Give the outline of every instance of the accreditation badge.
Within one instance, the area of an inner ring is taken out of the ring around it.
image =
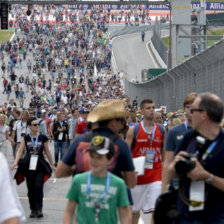
[[[29,170],[36,170],[38,159],[38,155],[31,155],[29,167]]]
[[[153,152],[146,152],[145,159],[145,168],[148,169],[153,169],[153,165],[155,153]]]
[[[203,181],[192,181],[190,187],[190,201],[192,201],[193,202],[191,206],[189,206],[189,211],[199,211],[204,209],[205,195],[205,182]]]
[[[63,132],[61,132],[58,136],[58,140],[62,140],[63,138]]]

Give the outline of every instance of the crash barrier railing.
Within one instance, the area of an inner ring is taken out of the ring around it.
[[[178,109],[183,107],[183,101],[186,95],[191,92],[203,92],[207,91],[212,92],[220,96],[224,101],[224,77],[223,73],[224,69],[224,40],[222,40],[217,43],[211,47],[199,54],[195,55],[176,67],[158,76],[152,80],[147,82],[141,83],[133,83],[124,78],[125,92],[130,99],[134,100],[137,95],[139,102],[146,98],[152,98],[155,102],[157,107],[161,106],[166,105],[168,111],[175,111]]]

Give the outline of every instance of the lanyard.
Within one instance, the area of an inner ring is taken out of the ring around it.
[[[21,125],[22,129],[25,128],[26,128],[27,124],[26,122],[22,122],[21,120]],[[24,126],[24,124],[25,124],[25,125]]]
[[[217,140],[212,143],[210,145],[202,157],[203,162],[205,159],[206,161],[206,159],[208,156],[214,149],[218,142],[218,140]]]
[[[186,129],[188,132],[189,129],[187,119],[184,123]]]
[[[156,126],[154,123],[152,133],[152,138],[150,138],[150,134],[151,134],[148,130],[144,125],[144,123],[145,122],[141,121],[142,126],[144,130],[147,134],[150,142],[150,144],[152,144],[155,136]]]
[[[101,202],[107,194],[109,190],[110,186],[110,174],[108,171],[107,173],[106,186],[105,190],[101,196],[100,195],[99,202]],[[91,170],[88,174],[87,187],[87,193],[89,197],[91,194],[91,179],[92,173]]]
[[[71,118],[73,119],[73,126],[75,126],[76,120],[75,118]]]
[[[109,190],[110,186],[110,174],[108,171],[107,173],[106,186],[105,190],[100,197],[98,201],[94,203],[95,209],[95,221],[98,222],[98,218],[100,211],[101,207],[101,203],[107,194]],[[90,198],[91,194],[91,181],[92,173],[90,170],[88,174],[87,185],[87,194]]]
[[[37,148],[39,135],[37,135],[36,138],[35,143],[33,138],[34,137],[30,136],[31,138],[32,144],[35,149]]]

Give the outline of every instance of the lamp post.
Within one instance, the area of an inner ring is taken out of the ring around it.
[[[171,15],[172,5],[171,5],[172,3],[171,2],[167,4],[167,5],[169,9],[170,18],[169,21],[169,33],[170,39],[170,43],[169,47],[170,45],[169,52],[169,60],[168,60],[169,62],[168,66],[168,70],[172,68],[172,26]]]
[[[169,9],[169,35],[170,39],[169,44],[169,48],[167,54],[167,63],[168,61],[167,66],[168,70],[172,68],[172,28],[171,15],[172,5],[171,7],[171,2],[168,2],[168,0],[166,0],[166,5]]]

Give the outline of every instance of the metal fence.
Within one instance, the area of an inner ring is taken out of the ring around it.
[[[114,37],[123,35],[128,34],[140,32],[145,31],[151,31],[153,29],[154,25],[153,23],[152,25],[148,25],[134,26],[124,26],[116,28],[117,27],[113,28],[113,26],[110,27],[112,27],[109,32],[110,34],[109,33],[110,38],[114,38]],[[163,25],[161,22],[160,29],[160,30],[164,29],[168,29],[169,25],[164,23]]]
[[[114,38],[114,37],[123,35],[128,34],[135,33],[139,32],[152,30],[151,25],[145,25],[141,26],[126,26],[115,29],[111,31],[110,32],[109,36],[111,37],[109,38]]]
[[[188,60],[176,67],[171,70],[160,75],[154,79],[150,81],[140,84],[131,83],[126,79],[124,79],[125,91],[128,96],[132,101],[138,95],[139,102],[146,98],[152,98],[155,102],[157,107],[164,105],[166,105],[168,111],[175,111],[178,109],[183,107],[183,101],[186,95],[191,92],[204,92],[209,91],[214,93],[220,96],[224,101],[224,40],[221,41],[197,55],[188,59]]]

